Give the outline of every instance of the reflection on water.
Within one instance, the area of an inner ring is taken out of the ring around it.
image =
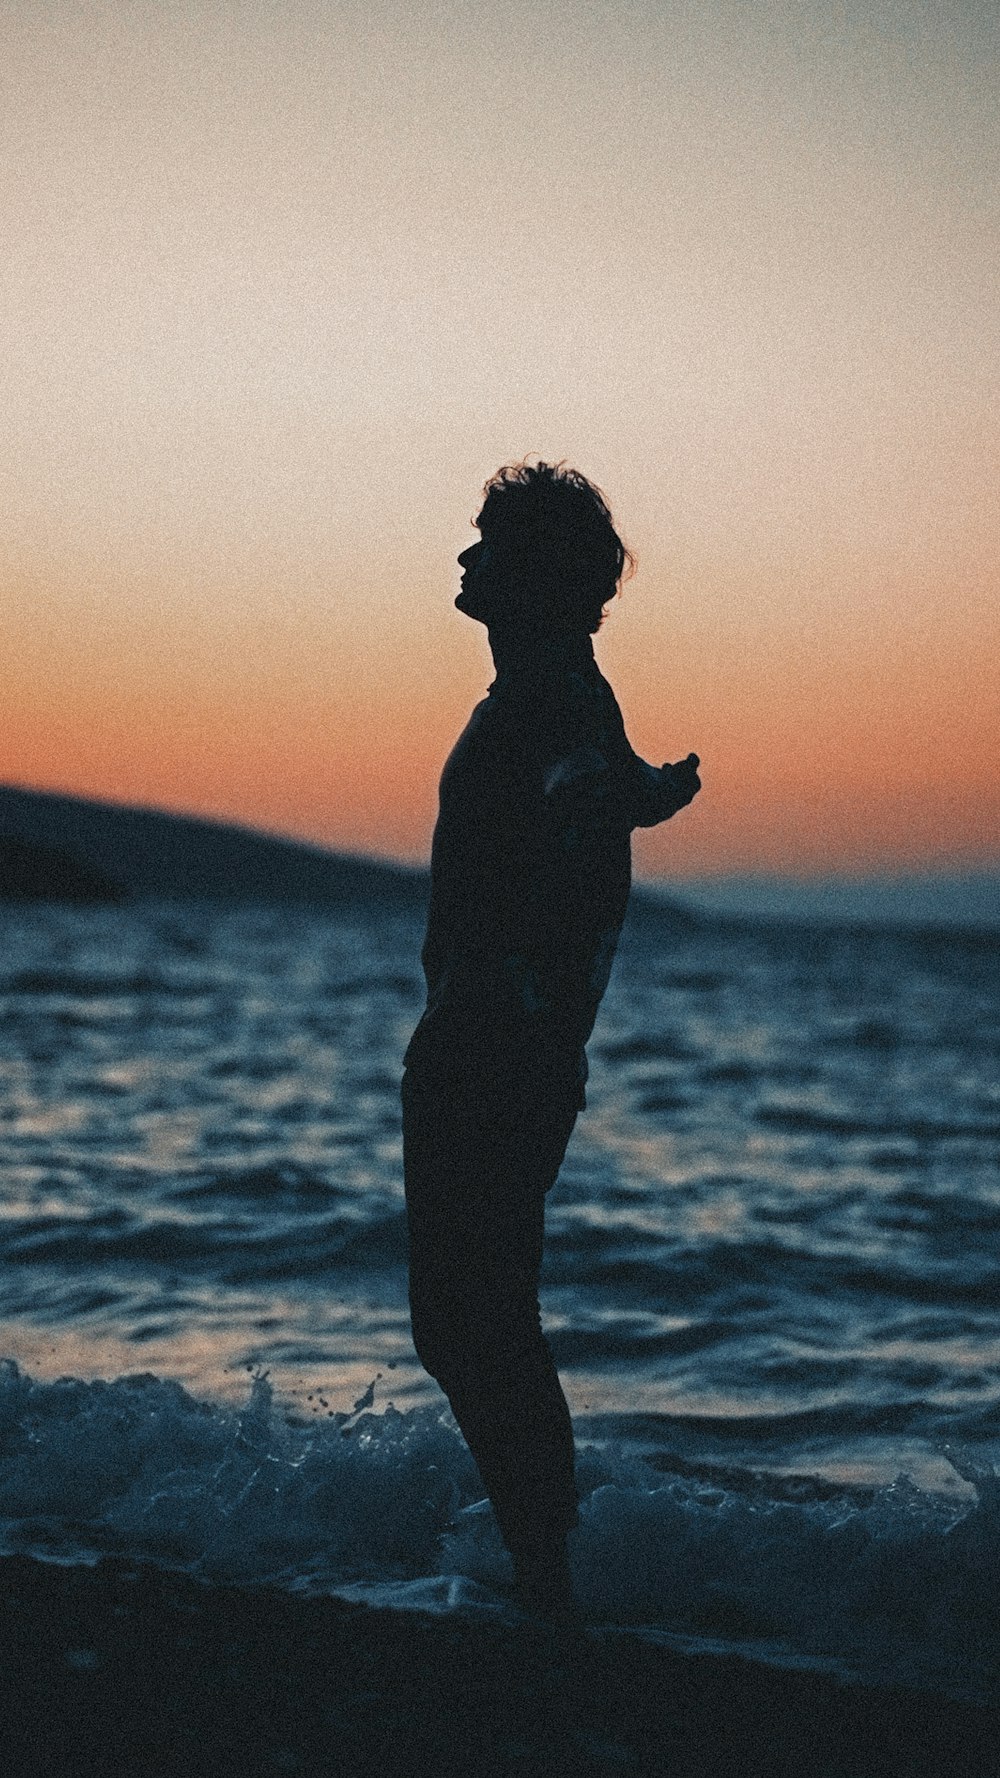
[[[627,936],[592,1043],[589,1100],[550,1203],[544,1297],[554,1345],[582,1433],[614,1415],[635,1445],[761,1468],[889,1480],[900,1467],[944,1485],[943,1438],[987,1453],[1000,1432],[1000,1346],[995,1325],[1000,1249],[1000,950],[974,938],[689,925],[644,917]],[[400,1057],[421,1005],[418,922],[359,908],[339,915],[191,908],[3,910],[0,961],[0,1251],[4,1350],[39,1377],[153,1371],[215,1398],[243,1399],[248,1371],[265,1369],[289,1412],[343,1411],[377,1377],[375,1404],[420,1405],[441,1399],[415,1362],[407,1327],[398,1089]]]

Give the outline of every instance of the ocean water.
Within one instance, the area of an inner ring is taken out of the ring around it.
[[[578,1430],[581,1519],[572,1557],[590,1617],[691,1646],[724,1647],[992,1700],[1000,1674],[1000,1070],[1000,937],[724,923],[639,910],[627,931],[592,1042],[589,1098],[549,1205],[542,1309]],[[359,906],[347,915],[151,904],[120,908],[5,907],[0,919],[0,1546],[72,1561],[119,1550],[200,1573],[440,1610],[504,1612],[505,1561],[470,1458],[408,1338],[398,1081],[402,1051],[422,1005],[419,917]]]

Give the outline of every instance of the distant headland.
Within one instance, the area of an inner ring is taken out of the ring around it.
[[[343,907],[362,898],[387,908],[421,908],[427,899],[427,872],[386,861],[349,855],[222,822],[0,784],[0,900],[57,900],[82,904],[146,898],[196,898],[228,903],[274,903],[323,908]]]

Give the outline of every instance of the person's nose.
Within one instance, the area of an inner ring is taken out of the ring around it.
[[[475,543],[467,548],[458,555],[457,560],[459,564],[462,568],[468,568],[474,559],[480,547],[479,543]]]

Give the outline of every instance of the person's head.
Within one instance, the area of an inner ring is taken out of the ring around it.
[[[492,626],[506,622],[540,628],[598,630],[606,605],[615,595],[626,568],[631,572],[635,562],[617,534],[604,495],[586,477],[565,465],[541,462],[505,465],[484,485],[484,503],[474,522],[482,538],[457,558],[465,571],[456,605],[468,615]]]

